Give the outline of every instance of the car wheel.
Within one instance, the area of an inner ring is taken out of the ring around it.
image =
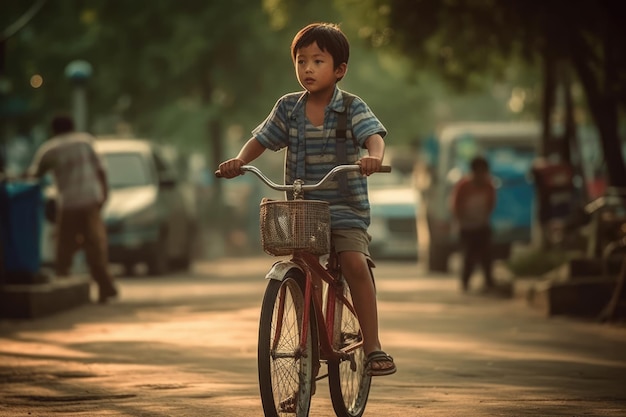
[[[192,260],[192,256],[191,251],[188,251],[174,262],[173,266],[175,267],[173,268],[179,269],[184,271],[188,270],[191,266]]]
[[[174,268],[182,270],[187,270],[190,268],[194,258],[194,252],[196,248],[196,234],[197,226],[194,224],[189,227],[188,232],[186,236],[185,246],[184,250],[175,260],[172,264]]]
[[[157,276],[166,274],[168,272],[169,262],[167,236],[165,233],[161,233],[157,242],[154,243],[150,252],[147,263],[148,269],[148,274]]]

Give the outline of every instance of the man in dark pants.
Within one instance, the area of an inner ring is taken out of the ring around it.
[[[463,264],[461,276],[462,291],[466,292],[469,286],[470,278],[477,263],[481,264],[484,274],[485,289],[489,290],[493,286],[491,250],[491,236],[490,217],[495,206],[496,196],[495,189],[490,175],[488,161],[484,158],[479,156],[472,159],[470,166],[470,173],[458,182],[453,192],[452,199],[452,210],[459,227],[460,238],[463,252]]]
[[[84,249],[91,276],[99,286],[99,303],[105,303],[110,298],[119,295],[108,269],[107,238],[100,211],[107,198],[108,190],[104,168],[100,159],[93,147],[93,136],[80,132],[75,132],[72,118],[65,115],[58,115],[51,122],[53,137],[39,148],[27,175],[38,178],[51,171],[59,192],[58,205],[56,216],[57,238],[55,267],[57,276],[65,276],[69,275],[73,257],[81,245]]]

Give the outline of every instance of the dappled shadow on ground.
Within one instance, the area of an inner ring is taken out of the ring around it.
[[[174,276],[150,280],[146,278],[121,280],[122,300],[108,305],[89,305],[37,321],[3,322],[0,326],[0,411],[11,410],[11,415],[26,415],[30,411],[64,415],[205,416],[210,408],[210,416],[261,416],[256,377],[256,350],[259,308],[266,283],[262,273],[272,264],[264,259],[256,266],[246,262],[213,264],[191,276]],[[454,276],[429,276],[406,265],[381,263],[376,270],[383,347],[393,355],[400,369],[396,375],[375,380],[368,409],[368,415],[473,416],[514,415],[591,415],[618,416],[626,407],[626,356],[626,333],[623,329],[559,318],[547,319],[513,300],[461,293]],[[325,391],[320,389],[313,406],[315,416],[333,415]]]
[[[380,381],[383,386],[394,386],[395,393],[411,386],[412,398],[398,398],[420,408],[418,415],[463,415],[454,412],[454,404],[467,403],[467,415],[591,415],[618,416],[626,410],[626,394],[622,387],[626,385],[626,329],[559,317],[548,318],[531,310],[519,300],[461,293],[456,278],[450,276],[422,277],[412,279],[388,279],[379,281],[382,339],[384,346],[395,358],[399,368],[400,385],[390,380]],[[479,407],[486,414],[473,414],[472,407]]]
[[[239,398],[237,403],[258,406],[256,382],[256,337],[259,307],[265,284],[260,276],[228,276],[197,273],[192,275],[174,275],[166,277],[120,279],[121,299],[108,305],[91,304],[38,320],[4,321],[0,324],[0,387],[4,388],[1,402],[11,409],[11,415],[21,415],[15,411],[28,406],[31,410],[44,409],[49,413],[94,415],[93,409],[99,410],[98,415],[166,416],[173,415],[205,415],[206,402],[223,397]],[[216,411],[212,415],[233,415]],[[227,411],[228,401],[220,400]]]

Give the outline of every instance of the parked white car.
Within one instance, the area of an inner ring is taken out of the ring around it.
[[[388,174],[376,174],[369,177],[368,181],[371,221],[368,233],[373,237],[369,247],[373,259],[397,259],[418,260],[418,239],[417,224],[419,205],[419,195],[408,179],[392,171]]]
[[[163,156],[163,150],[158,145],[146,140],[128,139],[99,139],[95,141],[95,149],[101,156],[106,167],[109,186],[109,198],[103,209],[103,215],[107,229],[109,256],[110,262],[122,264],[127,273],[131,273],[136,263],[146,263],[150,275],[160,275],[166,273],[171,266],[187,268],[192,260],[197,224],[196,207],[192,185],[179,178],[171,162]]]

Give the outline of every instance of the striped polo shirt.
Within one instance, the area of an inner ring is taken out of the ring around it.
[[[104,168],[92,145],[93,137],[85,133],[73,132],[54,137],[39,148],[29,169],[29,175],[40,177],[49,171],[52,172],[61,200],[61,204],[64,209],[81,208],[101,202],[104,194],[98,178],[98,171]]]
[[[338,114],[346,110],[343,99],[343,92],[336,86],[332,99],[326,108],[323,126],[313,126],[305,116],[305,105],[308,93],[302,92],[290,93],[280,98],[269,115],[251,134],[266,148],[276,151],[287,148],[285,167],[285,182],[291,185],[296,178],[304,179],[306,185],[317,182],[329,171],[337,165],[336,133]],[[366,178],[356,171],[348,174],[348,195],[341,195],[336,179],[323,189],[306,193],[305,199],[329,201],[331,214],[331,228],[336,229],[360,228],[366,230],[370,223],[369,206]],[[355,96],[348,111],[346,141],[348,163],[355,163],[360,157],[360,150],[364,148],[366,139],[374,134],[386,135],[386,129],[363,100]]]

